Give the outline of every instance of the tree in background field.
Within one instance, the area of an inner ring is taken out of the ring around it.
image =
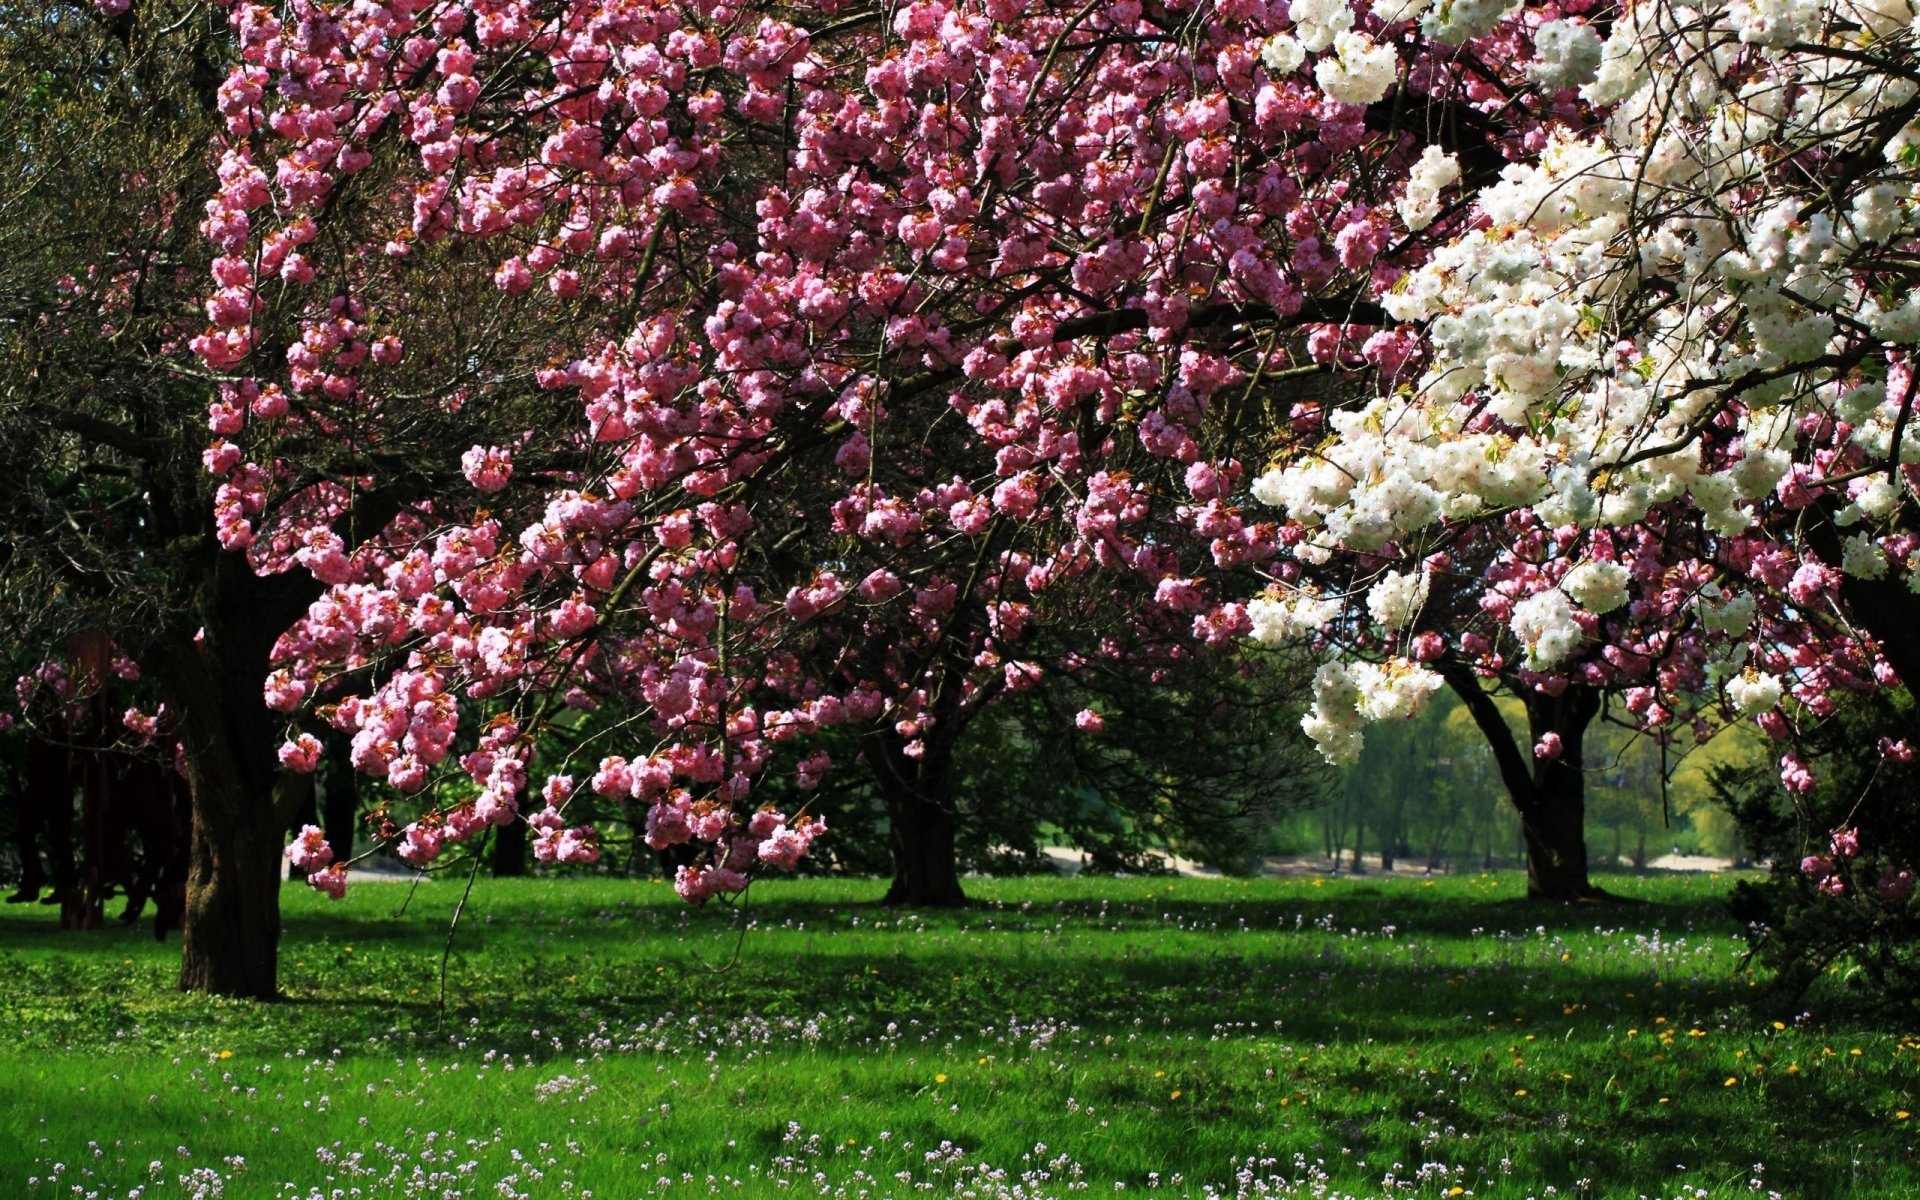
[[[11,5],[0,16],[0,134],[10,151],[9,181],[0,204],[0,612],[22,672],[62,652],[73,635],[108,632],[143,671],[176,720],[195,810],[181,988],[264,998],[275,995],[280,847],[308,780],[281,773],[274,756],[280,735],[256,688],[235,682],[265,675],[273,642],[322,590],[309,576],[260,576],[221,550],[214,531],[215,484],[203,465],[209,380],[189,362],[185,343],[205,322],[201,299],[209,255],[196,225],[215,183],[206,171],[206,146],[218,124],[217,93],[229,46],[219,18],[202,7],[161,2],[115,13],[63,2]]]
[[[1800,731],[1793,746],[1822,781],[1820,789],[1799,795],[1783,788],[1766,767],[1723,767],[1710,774],[1716,798],[1732,814],[1754,855],[1773,864],[1765,880],[1739,884],[1733,902],[1734,913],[1748,923],[1748,939],[1761,960],[1775,970],[1774,990],[1780,1002],[1792,1004],[1830,971],[1841,971],[1866,1004],[1911,1011],[1920,993],[1920,922],[1911,899],[1915,872],[1920,866],[1920,794],[1911,752],[1887,749],[1908,738],[1914,720],[1910,696],[1881,694],[1850,704]]]

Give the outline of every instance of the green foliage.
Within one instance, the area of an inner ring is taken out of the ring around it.
[[[1340,773],[1330,802],[1313,813],[1289,820],[1267,846],[1270,853],[1340,855],[1342,866],[1363,865],[1362,852],[1441,870],[1491,866],[1518,861],[1519,826],[1482,733],[1451,691],[1441,691],[1414,720],[1371,725],[1360,760]],[[1621,722],[1601,719],[1589,728],[1585,758],[1587,842],[1594,866],[1639,869],[1670,851],[1745,860],[1749,854],[1734,823],[1716,802],[1707,778],[1712,769],[1767,761],[1763,736],[1745,722],[1718,731],[1704,744],[1667,747]],[[1517,702],[1503,695],[1497,701],[1524,746],[1525,720]]]
[[[454,943],[442,1014],[435,979],[457,885],[423,884],[399,917],[407,885],[361,885],[339,904],[289,889],[283,962],[288,1002],[267,1007],[175,993],[173,951],[134,933],[61,934],[45,912],[0,912],[0,1007],[12,1035],[0,1052],[0,1191],[9,1196],[196,1194],[177,1180],[203,1170],[235,1198],[358,1188],[360,1196],[706,1196],[766,1197],[949,1194],[962,1178],[978,1197],[1005,1197],[1022,1174],[1061,1161],[1027,1196],[1113,1195],[1116,1183],[1190,1197],[1212,1184],[1229,1196],[1248,1157],[1312,1190],[1383,1196],[1389,1172],[1416,1196],[1635,1196],[1896,1196],[1920,1192],[1920,1144],[1909,1116],[1920,1041],[1865,1023],[1774,1024],[1747,1012],[1738,927],[1723,915],[1724,880],[1623,880],[1617,887],[1648,903],[1581,910],[1526,904],[1520,878],[1504,875],[1417,881],[1110,879],[969,881],[981,903],[960,912],[901,913],[871,908],[873,881],[779,880],[756,884],[744,910],[687,910],[659,883],[528,880],[479,885]],[[944,1141],[965,1149],[959,1163],[926,1160]],[[1008,1172],[1003,1186],[966,1171],[987,1165]]]
[[[1773,861],[1765,880],[1745,883],[1735,892],[1734,912],[1748,924],[1753,948],[1776,974],[1776,986],[1784,1001],[1794,1002],[1824,975],[1838,976],[1849,986],[1826,1000],[1847,1007],[1889,1007],[1920,1014],[1920,908],[1911,896],[1883,897],[1882,877],[1920,865],[1920,767],[1885,758],[1874,748],[1881,737],[1906,738],[1914,728],[1914,704],[1904,692],[1860,698],[1803,735],[1799,748],[1819,783],[1810,795],[1789,797],[1770,763],[1718,769],[1710,776],[1717,795],[1757,857]],[[1836,873],[1844,894],[1828,894],[1801,865],[1805,856],[1817,856]],[[1833,832],[1848,827],[1858,831],[1859,854],[1833,855]]]

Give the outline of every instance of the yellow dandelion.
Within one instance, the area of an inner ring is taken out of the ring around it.
[[[948,1075],[944,1073],[935,1074],[934,1080],[936,1084],[945,1084],[948,1080]]]
[[[1724,1082],[1723,1087],[1734,1087],[1739,1083],[1738,1078],[1730,1075]]]
[[[1772,1022],[1772,1027],[1777,1031],[1781,1031],[1786,1029],[1786,1024],[1782,1021],[1776,1020]]]
[[[217,1054],[216,1058],[223,1060],[229,1059],[233,1057],[233,1052],[229,1049],[222,1049]]]
[[[1528,1093],[1528,1089],[1522,1088],[1514,1091],[1514,1096],[1519,1097],[1525,1097]]]
[[[1176,1089],[1170,1093],[1170,1099],[1177,1100],[1183,1095],[1182,1090]]]
[[[1670,1099],[1665,1096],[1658,1098],[1658,1103],[1662,1105],[1670,1104]]]
[[[1908,1120],[1911,1115],[1909,1111],[1905,1110],[1899,1110],[1894,1114],[1896,1120],[1903,1121]]]

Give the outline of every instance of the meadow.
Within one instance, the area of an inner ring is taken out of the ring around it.
[[[1727,878],[1622,878],[1609,884],[1639,903],[1572,909],[1527,904],[1518,875],[1434,879],[1050,879],[969,881],[978,904],[961,912],[896,912],[872,906],[873,881],[787,880],[758,883],[742,909],[686,909],[658,882],[538,880],[478,883],[453,943],[442,1005],[438,973],[459,883],[359,885],[340,903],[288,888],[280,1005],[187,998],[173,991],[177,946],[158,947],[141,931],[61,933],[44,910],[0,914],[0,1197],[12,1198],[435,1198],[956,1197],[991,1200],[1147,1191],[1172,1197],[1920,1196],[1920,1037],[1863,1018],[1771,1009],[1722,905]]]

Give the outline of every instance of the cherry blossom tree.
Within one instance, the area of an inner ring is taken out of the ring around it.
[[[1796,720],[1825,717],[1841,694],[1891,686],[1920,668],[1908,598],[1914,541],[1911,344],[1920,333],[1910,281],[1920,96],[1908,7],[1843,3],[1735,4],[1647,4],[1592,23],[1513,9],[1501,18],[1517,49],[1502,80],[1513,96],[1552,97],[1552,112],[1498,176],[1465,198],[1457,234],[1380,303],[1420,333],[1425,369],[1403,386],[1327,412],[1328,444],[1278,462],[1254,489],[1287,516],[1316,559],[1342,554],[1352,568],[1329,593],[1282,588],[1255,617],[1276,634],[1373,616],[1372,656],[1402,650],[1385,670],[1399,694],[1438,686],[1420,651],[1378,618],[1425,578],[1419,559],[1457,540],[1496,539],[1477,606],[1500,630],[1438,629],[1429,648],[1449,684],[1462,678],[1458,658],[1487,675],[1525,657],[1521,694],[1570,696],[1587,684],[1619,689],[1642,726],[1663,736],[1713,703],[1785,740]],[[1332,695],[1321,716],[1342,737],[1386,705],[1372,688]],[[1818,784],[1799,753],[1781,757],[1781,783],[1797,794]],[[1566,754],[1535,721],[1534,775]]]
[[[225,380],[211,410],[222,538],[259,572],[317,578],[327,592],[280,642],[266,695],[274,709],[348,732],[358,767],[420,801],[392,838],[417,866],[501,823],[532,822],[541,856],[588,861],[596,835],[565,815],[580,789],[645,805],[651,842],[703,847],[677,883],[691,901],[738,891],[757,862],[791,863],[820,829],[801,812],[750,813],[756,783],[775,770],[812,784],[837,764],[814,743],[822,729],[850,732],[890,808],[898,901],[954,902],[952,760],[958,735],[999,697],[1229,647],[1252,627],[1242,600],[1280,549],[1280,529],[1241,511],[1250,469],[1290,437],[1289,390],[1349,358],[1396,375],[1416,348],[1376,302],[1443,232],[1453,187],[1499,169],[1501,139],[1531,137],[1539,122],[1486,111],[1490,14],[1459,4],[1418,21],[1336,5],[920,2],[899,6],[399,0],[344,9],[231,4],[240,60],[220,88],[219,188],[202,225],[216,249],[199,358]],[[539,739],[565,707],[632,706],[603,741],[536,764]],[[357,544],[341,530],[348,505],[369,494],[394,498],[394,518]],[[329,846],[307,834],[293,851],[328,891],[345,886]],[[319,740],[296,730],[282,761],[310,769]],[[465,484],[447,486],[440,466],[458,454]]]

